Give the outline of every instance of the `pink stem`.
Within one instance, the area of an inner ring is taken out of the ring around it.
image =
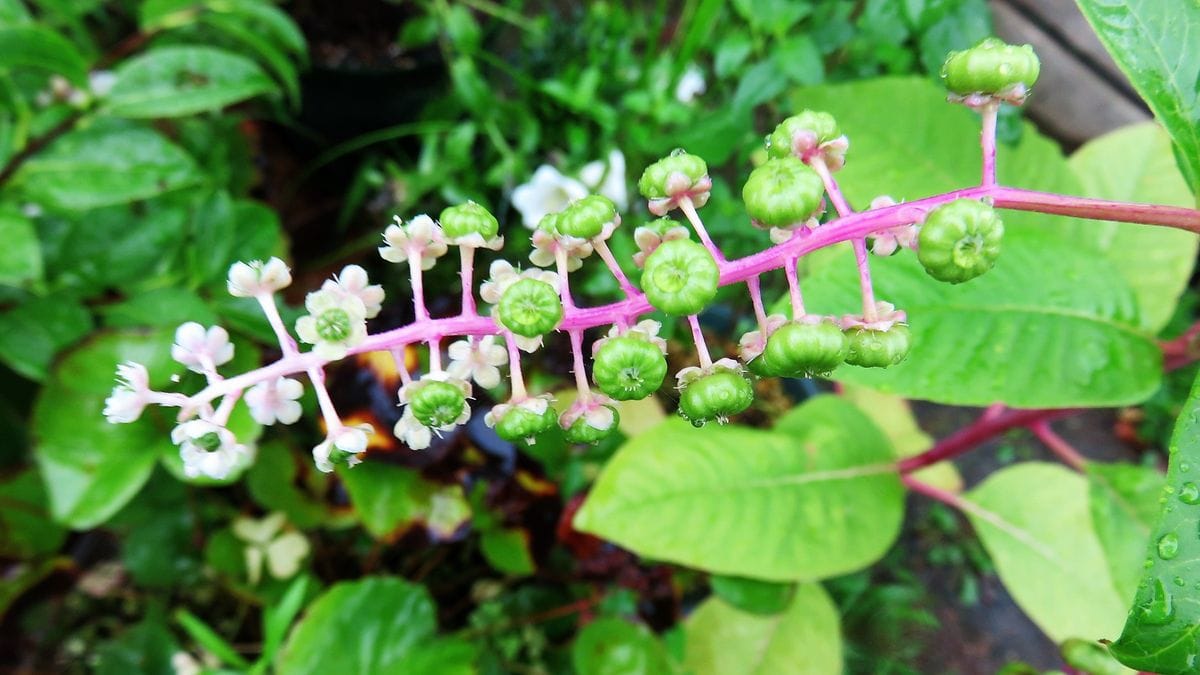
[[[314,366],[306,370],[313,385],[321,412],[326,423],[327,434],[331,435],[342,428],[342,423],[325,386],[325,377],[324,370],[318,366]]]
[[[996,184],[996,128],[999,106],[999,101],[991,101],[983,106],[981,111],[982,117],[981,143],[982,155],[982,186],[989,187]]]
[[[853,247],[859,272],[864,320],[868,322],[876,321],[877,317],[873,287],[870,271],[865,237],[853,240]],[[824,160],[819,154],[815,154],[807,160],[810,165],[819,175],[831,199],[840,218],[844,218],[853,214],[853,210],[846,201],[837,182],[833,177]]]
[[[560,279],[560,287],[559,291],[564,309],[564,312],[573,311],[575,308],[570,292],[569,283],[568,256],[564,249],[560,246],[556,246],[555,251],[556,266],[558,275]]]
[[[746,282],[751,299],[757,323],[760,331],[765,331],[767,316],[764,307],[762,296],[759,276],[756,275],[747,279]]]
[[[1084,471],[1088,460],[1068,442],[1052,430],[1047,422],[1042,420],[1028,426],[1029,430],[1060,459],[1066,464],[1079,471]]]
[[[440,347],[440,337],[435,336],[430,338],[427,342],[430,355],[430,373],[438,373],[442,371],[442,361]]]
[[[422,265],[422,257],[419,251],[410,250],[408,257],[408,262],[410,270],[410,284],[412,288],[415,318],[416,323],[428,321],[429,315],[426,309],[424,297]]]
[[[283,322],[276,304],[274,294],[270,293],[263,293],[255,296],[275,335],[285,356],[289,356],[298,353],[297,343],[288,331]]]
[[[1009,429],[1025,427],[1040,421],[1048,421],[1073,414],[1079,411],[1072,409],[1033,409],[1029,410],[1010,410],[998,415],[990,415],[985,412],[977,421],[935,444],[933,447],[919,454],[900,460],[897,465],[901,473],[907,474],[939,462],[953,458],[979,446],[980,444]]]
[[[806,312],[804,307],[798,278],[797,267],[798,260],[794,258],[786,261],[784,266],[785,274],[789,288],[789,293],[791,301],[792,319],[799,319],[804,316]]]
[[[462,299],[461,304],[463,316],[471,316],[477,314],[473,286],[473,269],[475,248],[471,246],[460,246],[460,253],[461,269],[460,274],[462,290]]]
[[[393,357],[402,385],[410,384],[412,380],[407,366],[406,345],[400,345],[389,350]]]
[[[520,353],[514,337],[512,333],[506,330],[503,333],[507,347],[509,359],[511,386],[511,399],[514,401],[520,401],[527,398],[527,394],[523,378],[520,362]]]
[[[699,361],[702,368],[709,368],[712,364],[712,360],[705,340],[700,327],[697,315],[688,315],[688,320],[692,333],[695,344],[697,348]]]
[[[615,278],[627,298],[631,298],[637,295],[638,291],[633,286],[615,259],[605,240],[597,238],[593,240],[593,247]]]
[[[590,389],[586,375],[583,352],[582,341],[583,331],[578,329],[569,331],[569,334],[573,357],[573,364],[574,374],[580,400],[585,403],[590,399]]]
[[[679,200],[679,208],[692,225],[701,241],[713,256],[715,260],[719,263],[725,262],[725,258],[720,250],[711,239],[707,231],[699,217],[694,204],[690,197],[685,196]]]

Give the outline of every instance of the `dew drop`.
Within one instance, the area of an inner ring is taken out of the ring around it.
[[[1182,587],[1186,586],[1186,581],[1180,576],[1176,576],[1173,580],[1176,586]]]
[[[1177,535],[1173,533],[1168,533],[1160,537],[1157,543],[1157,552],[1159,557],[1164,560],[1169,560],[1173,558],[1178,554],[1179,548],[1179,540]]]
[[[1179,465],[1179,470],[1182,472],[1186,472],[1190,471],[1190,464],[1187,462],[1181,462]]]
[[[1161,580],[1155,580],[1148,597],[1139,607],[1142,620],[1146,623],[1153,625],[1161,625],[1169,622],[1172,618],[1174,609],[1171,594]]]
[[[1154,566],[1155,562],[1153,558],[1148,557],[1144,562],[1144,568],[1149,569]]]
[[[1191,505],[1200,504],[1200,486],[1193,482],[1189,481],[1182,484],[1179,491],[1178,497],[1181,502]]]

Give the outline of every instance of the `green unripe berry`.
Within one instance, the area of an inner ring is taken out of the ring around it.
[[[764,354],[760,354],[754,358],[744,363],[747,370],[753,374],[762,377],[775,377],[780,375],[771,368],[766,359]]]
[[[590,239],[600,234],[604,226],[617,218],[617,210],[615,204],[606,197],[599,195],[591,195],[573,203],[562,212],[556,226],[558,231],[563,235],[585,239]]]
[[[820,176],[800,159],[790,156],[770,160],[752,171],[743,189],[742,194],[747,211],[753,220],[766,227],[786,228],[806,221],[818,211],[824,191],[824,186]]]
[[[529,440],[554,428],[558,425],[556,412],[552,406],[547,406],[545,411],[540,415],[520,405],[509,408],[496,423],[494,428],[498,436],[506,441],[513,442],[521,440]]]
[[[863,367],[874,367],[885,368],[899,363],[907,357],[911,344],[911,337],[908,327],[903,324],[894,324],[888,329],[873,329],[862,326],[852,327],[846,331],[849,348],[845,359],[848,364]]]
[[[415,418],[427,427],[441,427],[454,424],[463,413],[466,405],[465,395],[461,388],[446,382],[433,380],[426,382],[414,391],[409,401],[409,405]]]
[[[643,399],[657,391],[664,381],[668,368],[666,357],[658,346],[647,340],[631,336],[621,336],[607,339],[600,346],[593,358],[593,379],[599,389],[610,398],[621,401]]]
[[[792,322],[779,327],[769,338],[761,358],[766,360],[765,365],[774,375],[788,377],[802,377],[825,376],[844,361],[848,352],[848,339],[839,327],[828,321],[816,323],[806,323]]]
[[[715,420],[722,421],[726,418],[746,410],[751,404],[754,398],[752,384],[740,373],[729,370],[720,370],[703,376],[686,385],[680,393],[680,403],[679,408],[682,415],[696,426],[700,426],[709,421]]]
[[[449,239],[454,240],[474,234],[478,234],[485,240],[490,240],[498,234],[499,225],[497,219],[485,208],[477,203],[470,201],[464,204],[448,207],[441,212],[439,219],[443,231]]]
[[[552,212],[546,214],[540,219],[536,228],[537,230],[544,231],[558,237],[560,233],[558,226],[562,216],[562,212]]]
[[[532,338],[541,336],[553,330],[562,318],[563,311],[559,295],[550,284],[536,279],[525,278],[516,282],[505,291],[496,307],[497,318],[503,326],[517,335]]]
[[[678,191],[685,191],[709,174],[706,162],[698,156],[687,153],[679,148],[670,154],[647,167],[638,181],[639,192],[647,199],[661,199],[673,196]],[[685,177],[681,185],[676,185],[671,179],[676,174]]]
[[[618,428],[620,419],[619,414],[613,406],[604,406],[610,409],[614,417],[612,423],[607,429],[600,429],[588,423],[585,415],[579,416],[565,431],[565,438],[569,443],[586,444],[595,444],[611,435]]]
[[[1031,88],[1038,78],[1040,71],[1040,62],[1032,47],[1028,44],[1020,46],[1009,45],[996,38],[986,38],[967,50],[951,52],[942,66],[941,75],[948,89],[957,94],[965,95],[974,93],[991,94],[1000,94],[1018,85],[1023,85],[1025,89]]]
[[[352,331],[351,320],[348,312],[340,308],[334,307],[324,311],[315,317],[315,326],[317,335],[323,340],[331,342],[339,342],[347,339]]]
[[[928,274],[938,280],[953,283],[961,283],[979,276],[991,269],[999,255],[1004,231],[1003,223],[992,207],[980,201],[969,199],[960,199],[938,207],[930,213],[921,227],[918,238],[918,258]]]
[[[648,300],[654,307],[670,315],[686,315],[697,314],[715,297],[719,283],[719,268],[709,251],[701,244],[688,240],[673,240],[664,242],[647,258],[643,272],[641,285]]]
[[[766,149],[771,158],[781,158],[795,155],[795,140],[802,134],[813,148],[839,137],[841,133],[833,116],[828,113],[809,110],[805,110],[782,121],[768,137]]]

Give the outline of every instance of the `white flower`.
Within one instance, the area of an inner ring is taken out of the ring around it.
[[[365,318],[375,318],[381,310],[385,293],[380,285],[370,285],[366,271],[358,265],[347,265],[333,280],[326,280],[321,289],[343,295],[358,298],[362,303],[365,310]]]
[[[329,435],[326,440],[314,448],[312,452],[315,464],[320,471],[327,473],[333,471],[334,463],[344,463],[348,466],[353,466],[361,462],[357,455],[365,451],[367,447],[369,435],[375,433],[373,428],[369,423],[350,427],[342,427]]]
[[[248,262],[236,262],[229,268],[227,286],[229,294],[237,297],[253,297],[273,293],[289,286],[292,281],[289,268],[280,258],[272,257],[267,261],[255,260]]]
[[[640,226],[635,229],[634,240],[639,249],[633,256],[633,261],[638,268],[642,268],[646,260],[663,242],[690,238],[690,230],[682,225],[675,225],[662,232],[656,227]]]
[[[506,290],[518,281],[524,278],[532,278],[549,284],[557,291],[559,287],[559,276],[554,272],[534,268],[532,269],[519,270],[510,263],[504,260],[495,260],[489,268],[489,279],[481,284],[480,293],[483,300],[491,304],[497,304]]]
[[[680,102],[685,104],[690,103],[699,95],[705,93],[706,89],[706,83],[702,70],[694,64],[689,66],[681,76],[676,86],[674,94],[675,98]]]
[[[586,424],[601,431],[606,431],[612,428],[617,421],[614,411],[615,401],[601,394],[591,392],[586,399],[577,399],[560,418],[560,426],[564,429],[568,429],[582,417]]]
[[[300,563],[309,554],[310,546],[304,535],[296,531],[280,532],[285,523],[285,515],[279,511],[260,519],[241,517],[233,520],[232,529],[237,537],[247,543],[244,553],[249,581],[253,584],[259,583],[264,561],[270,575],[277,579],[286,579],[292,577],[299,571]]]
[[[534,231],[531,240],[533,248],[529,256],[530,261],[539,266],[544,267],[556,266],[557,262],[556,251],[562,249],[567,255],[566,269],[573,272],[582,266],[582,260],[592,254],[593,246],[588,240],[559,234],[539,228]],[[607,234],[611,236],[611,227]]]
[[[626,179],[626,161],[622,152],[618,149],[612,149],[609,154],[607,160],[596,160],[585,165],[579,172],[579,178],[587,187],[613,201],[619,211],[625,211],[628,207],[628,195]]]
[[[104,98],[111,92],[117,81],[117,76],[113,71],[107,70],[91,71],[88,75],[88,86],[92,94],[98,98]]]
[[[300,403],[296,400],[303,394],[303,385],[295,379],[280,377],[275,380],[260,382],[248,390],[244,396],[252,417],[261,425],[270,425],[277,421],[283,424],[292,424],[300,418],[302,412]]]
[[[541,394],[518,401],[510,400],[508,402],[495,405],[485,416],[485,424],[489,427],[493,427],[513,408],[520,407],[538,416],[544,415],[547,409],[554,400],[552,394]]]
[[[428,215],[423,214],[415,217],[405,224],[398,216],[394,218],[394,224],[388,226],[383,235],[386,245],[378,249],[382,258],[393,263],[404,264],[408,262],[410,252],[421,256],[421,269],[426,270],[431,269],[439,257],[446,254],[448,247],[443,233],[439,225]]]
[[[178,651],[172,654],[170,662],[174,675],[200,675],[204,670],[200,663],[187,652]]]
[[[116,371],[117,383],[110,396],[106,399],[103,413],[110,423],[129,423],[137,420],[149,401],[148,373],[144,365],[133,362],[127,362],[118,366]]]
[[[751,331],[744,334],[739,341],[740,356],[744,362],[748,362],[759,356],[764,350],[768,339],[777,329],[787,322],[787,318],[783,315],[773,314],[768,316],[763,327],[758,330]]]
[[[508,363],[507,351],[504,345],[497,344],[496,336],[488,335],[473,341],[469,339],[460,340],[449,345],[448,352],[451,362],[446,371],[455,377],[463,379],[473,379],[479,386],[489,389],[500,385],[501,375],[498,367]]]
[[[469,420],[471,414],[470,405],[464,401],[462,409],[458,417],[451,422],[440,426],[428,427],[415,417],[410,403],[415,395],[427,384],[434,381],[444,382],[458,387],[466,398],[471,398],[471,386],[463,378],[448,371],[431,372],[421,379],[407,384],[400,388],[398,392],[399,403],[406,406],[404,413],[393,429],[394,435],[415,451],[427,448],[431,443],[433,434],[451,430]]]
[[[171,436],[172,442],[180,447],[180,455],[184,465],[184,474],[190,478],[201,476],[217,479],[225,479],[233,469],[250,457],[251,451],[247,446],[238,444],[233,434],[227,429],[207,420],[196,419],[182,423],[173,430]]]
[[[545,215],[563,210],[571,203],[588,195],[588,189],[584,184],[572,178],[565,176],[552,166],[542,164],[535,172],[530,181],[516,187],[511,196],[512,205],[522,214],[522,222],[527,228],[534,229]]]
[[[206,330],[198,322],[187,322],[178,327],[175,334],[175,341],[171,349],[172,358],[194,372],[204,373],[231,360],[234,353],[234,347],[229,341],[228,333],[222,327],[214,326]]]
[[[305,305],[309,314],[298,319],[296,325],[297,334],[303,342],[314,345],[313,351],[326,360],[336,360],[344,357],[348,349],[361,343],[366,337],[366,308],[359,297],[324,288],[307,295]]]
[[[406,407],[405,412],[393,427],[393,434],[412,450],[422,450],[428,448],[432,441],[432,430],[419,422],[413,414],[410,407]]]

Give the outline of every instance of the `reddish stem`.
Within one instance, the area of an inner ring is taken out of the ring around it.
[[[981,184],[986,187],[996,185],[996,128],[999,106],[999,101],[991,101],[983,106],[981,111],[982,117],[981,143],[982,155],[982,177]]]
[[[1054,420],[1079,412],[1079,409],[1032,409],[1028,410],[1009,410],[997,415],[990,415],[986,413],[974,422],[935,444],[932,448],[921,453],[901,460],[897,465],[902,474],[907,474],[930,465],[959,456],[992,438],[1010,429],[1030,426],[1040,422]]]
[[[1082,471],[1086,468],[1087,461],[1085,457],[1068,442],[1052,430],[1047,421],[1043,420],[1029,425],[1030,431],[1060,459],[1066,464],[1077,470]]]

